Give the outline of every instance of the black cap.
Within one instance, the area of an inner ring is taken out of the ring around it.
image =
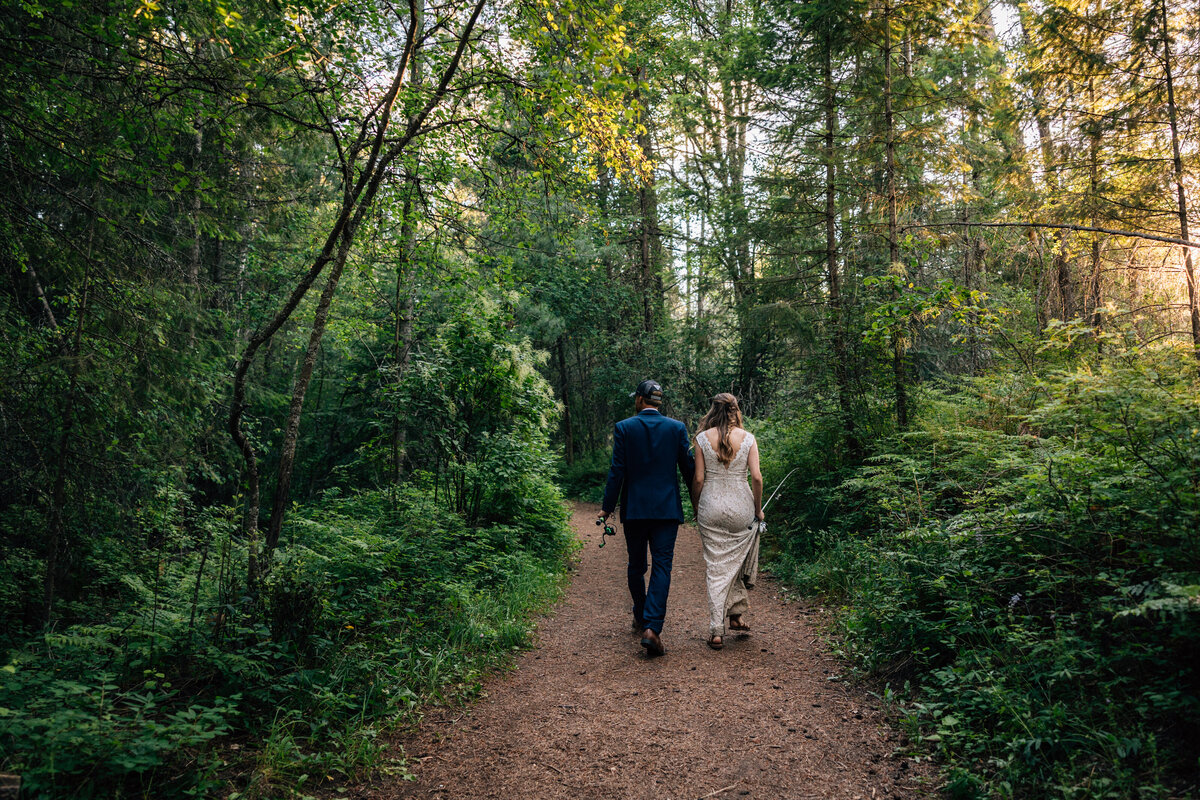
[[[652,379],[648,379],[641,382],[633,393],[629,397],[643,397],[650,403],[656,405],[661,403],[663,398],[663,391],[661,385]]]

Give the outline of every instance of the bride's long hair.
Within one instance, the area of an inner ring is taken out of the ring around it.
[[[729,393],[720,393],[712,398],[712,404],[709,410],[699,423],[700,432],[716,427],[719,434],[719,441],[716,450],[719,462],[726,466],[730,464],[735,454],[731,439],[732,428],[743,428],[743,419],[736,397]]]

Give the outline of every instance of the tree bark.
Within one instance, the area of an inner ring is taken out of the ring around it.
[[[832,326],[832,341],[834,352],[834,376],[837,389],[843,436],[850,462],[861,461],[861,449],[851,403],[847,340],[838,261],[836,185],[837,174],[835,142],[838,130],[837,99],[832,70],[833,33],[827,29],[825,37],[822,70],[824,94],[825,223],[826,245],[826,265]]]
[[[705,286],[704,273],[704,251],[702,250],[697,257],[696,280],[696,318],[697,326],[703,322],[705,316],[704,295]],[[705,210],[701,210],[699,217],[700,232],[699,241],[706,242],[707,228],[707,219]]]
[[[1173,75],[1169,22],[1166,0],[1160,0],[1163,29],[1163,59],[1166,82],[1169,125],[1171,136],[1173,175],[1176,187],[1178,214],[1182,240],[1189,240],[1187,204],[1179,139]],[[1197,301],[1197,290],[1191,248],[1185,246],[1183,254],[1187,285],[1190,328],[1195,357],[1200,361],[1200,308]]]
[[[976,245],[969,224],[971,217],[967,191],[970,185],[968,177],[965,172],[962,177],[963,189],[962,208],[961,215],[965,230],[963,246],[963,285],[965,289],[970,290],[974,281],[974,277],[977,271],[976,256]],[[968,354],[971,375],[976,375],[979,371],[978,345],[974,326],[970,325],[967,332]]]
[[[234,258],[234,269],[233,294],[236,307],[240,307],[244,301],[246,289],[246,272],[249,260],[251,236],[253,232],[254,216],[254,186],[257,167],[253,156],[249,151],[245,151],[242,156],[239,175],[244,191],[244,214],[238,224],[238,238]],[[240,341],[246,333],[239,323],[236,339]]]
[[[413,216],[418,189],[418,173],[420,161],[420,152],[418,147],[415,161],[414,172],[406,176],[407,190],[402,211],[401,238],[399,249],[400,262],[397,266],[394,339],[393,344],[394,386],[398,390],[409,367],[413,334],[415,303],[415,234]],[[397,393],[396,406],[393,412],[392,449],[393,471],[392,479],[393,485],[399,484],[403,474],[407,429],[404,424]],[[419,45],[414,48],[409,79],[412,86],[417,87],[422,84],[422,65]],[[424,0],[417,0],[415,26],[419,42],[424,29]]]
[[[1098,214],[1099,160],[1100,138],[1099,123],[1096,104],[1095,77],[1090,77],[1088,87],[1089,103],[1093,116],[1090,122],[1089,139],[1089,195],[1088,199],[1090,223],[1095,228],[1099,222]],[[1092,232],[1090,246],[1090,267],[1087,303],[1090,307],[1090,322],[1099,334],[1103,321],[1101,310],[1102,303],[1101,268],[1101,241],[1098,234]]]
[[[685,329],[692,330],[692,307],[694,286],[693,269],[692,208],[684,210],[684,268],[685,272],[684,295],[684,315]],[[684,167],[685,173],[691,160],[691,138],[684,138]]]
[[[604,163],[603,159],[597,157],[597,204],[599,211],[599,218],[604,229],[604,244],[600,254],[605,270],[606,279],[609,285],[615,283],[616,277],[613,260],[609,251],[608,221],[610,220],[610,198],[612,191],[612,175],[609,167]],[[607,322],[609,334],[615,334],[615,321],[610,318]]]
[[[268,554],[277,547],[290,498],[290,492],[300,420],[306,392],[310,382],[326,326],[332,301],[353,241],[357,226],[347,228],[318,303],[305,354],[295,382],[282,444],[276,491],[265,541],[265,550]]]
[[[1065,251],[1065,237],[1060,234],[1056,234],[1057,244],[1054,260],[1054,275],[1059,294],[1061,306],[1061,319],[1065,321],[1073,318],[1076,305],[1069,260]]]
[[[564,348],[563,338],[560,334],[556,344],[558,368],[560,380],[560,390],[564,411],[565,458],[568,465],[574,465],[574,447],[572,423],[570,409],[569,383]]]
[[[1059,192],[1058,163],[1055,153],[1055,144],[1046,107],[1045,93],[1039,80],[1033,83],[1033,108],[1043,165],[1043,179],[1046,190],[1051,196],[1051,205],[1057,205]],[[1060,232],[1055,234],[1055,245],[1051,271],[1054,283],[1059,293],[1062,320],[1070,319],[1074,309],[1074,301],[1069,264],[1066,256],[1064,235]],[[1024,37],[1027,41],[1032,12],[1025,0],[1018,1],[1018,20]]]
[[[392,358],[397,368],[393,382],[397,390],[408,371],[408,367],[413,351],[414,300],[412,283],[413,275],[404,275],[407,267],[401,266],[396,269],[396,323],[395,336],[392,342]],[[408,428],[404,427],[402,409],[397,395],[396,407],[392,412],[391,445],[391,482],[397,486],[404,474],[404,454],[408,439]]]
[[[94,219],[90,227],[83,291],[77,314],[68,370],[68,387],[61,411],[62,421],[57,447],[54,483],[51,490],[51,504],[47,530],[47,554],[43,590],[42,622],[48,625],[51,620],[54,600],[56,595],[56,582],[64,536],[64,514],[66,502],[66,478],[71,465],[71,436],[78,417],[76,407],[79,401],[78,383],[81,370],[81,353],[82,333],[87,315],[90,295],[90,269],[95,223]]]
[[[53,330],[59,327],[58,322],[49,303],[38,275],[32,261],[26,262],[26,271],[32,283],[35,294],[38,299],[47,323]]]
[[[401,263],[396,270],[396,315],[393,345],[393,359],[395,371],[393,383],[398,390],[410,364],[415,312],[413,285],[414,280],[411,241],[413,234],[408,228],[408,217],[412,210],[411,199],[406,199],[404,209],[405,221],[402,225],[401,238]],[[398,485],[402,477],[407,435],[407,429],[403,423],[403,415],[397,395],[393,416],[392,449],[393,472],[392,483]]]
[[[733,240],[730,255],[741,336],[740,372],[741,402],[743,411],[752,415],[757,392],[757,363],[762,347],[760,334],[753,315],[756,293],[756,280],[750,243],[749,214],[745,190],[746,130],[749,113],[749,89],[740,81],[725,80],[726,102],[725,108],[727,139],[726,154],[730,195],[730,232]]]
[[[201,263],[201,253],[202,237],[200,217],[202,208],[202,194],[201,190],[202,178],[201,160],[203,151],[203,121],[198,112],[193,122],[194,129],[192,153],[192,179],[194,183],[191,189],[191,205],[190,210],[192,229],[192,239],[189,252],[187,282],[194,288],[198,288]]]
[[[648,333],[653,331],[663,299],[661,276],[659,272],[661,259],[661,232],[659,227],[657,209],[657,195],[653,183],[643,181],[638,187],[638,202],[639,222],[638,245],[639,285],[643,308],[643,329]],[[649,128],[649,101],[640,89],[635,92],[635,99],[641,108],[645,132],[638,134],[638,144],[647,159],[653,159],[653,149]],[[646,81],[646,66],[642,65],[639,72],[639,80]]]
[[[892,55],[892,13],[891,0],[884,0],[884,105],[886,189],[887,197],[889,273],[903,271],[899,261],[897,213],[897,199],[895,173],[895,131],[893,105]],[[902,430],[908,427],[908,398],[903,354],[904,338],[902,330],[894,330],[892,334],[892,364],[898,427]]]

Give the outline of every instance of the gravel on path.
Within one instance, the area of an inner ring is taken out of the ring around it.
[[[415,732],[400,739],[416,781],[382,777],[353,793],[361,799],[440,798],[447,800],[597,798],[620,800],[755,800],[915,798],[933,796],[931,768],[896,754],[899,734],[888,727],[874,697],[837,679],[844,665],[826,650],[820,632],[821,611],[798,602],[784,603],[779,586],[765,577],[751,593],[750,634],[728,636],[723,650],[708,649],[703,559],[697,531],[689,525],[680,528],[663,639],[666,655],[648,659],[631,629],[624,543],[620,534],[600,550],[595,505],[576,504],[571,526],[585,544],[566,598],[538,626],[537,647],[517,659],[516,668],[485,685],[483,698],[468,708],[432,709]]]

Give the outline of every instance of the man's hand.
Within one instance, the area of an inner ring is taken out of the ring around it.
[[[607,521],[608,518],[611,514],[611,512],[603,511],[598,514],[597,520],[602,524]]]

